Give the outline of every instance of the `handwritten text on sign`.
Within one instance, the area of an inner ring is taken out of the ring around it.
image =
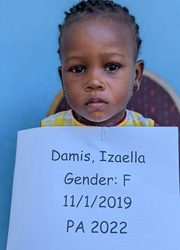
[[[180,245],[179,234],[179,197],[177,132],[176,128],[116,128],[60,127],[58,128],[43,128],[24,131],[19,133],[14,183],[8,244],[8,250],[14,250],[13,246],[16,245],[18,250],[41,250],[56,250],[61,249],[65,250],[76,249],[103,249],[108,250],[121,248],[125,250],[134,249],[135,244],[138,250],[152,249],[176,249]]]

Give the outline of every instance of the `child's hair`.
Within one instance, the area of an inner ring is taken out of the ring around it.
[[[61,41],[61,39],[64,31],[70,23],[73,23],[80,20],[81,19],[87,19],[88,15],[97,15],[95,16],[111,19],[115,19],[125,23],[131,29],[135,47],[135,60],[137,59],[142,40],[141,39],[139,35],[139,27],[137,23],[136,22],[135,17],[130,14],[128,9],[110,0],[90,0],[84,1],[84,0],[70,8],[69,12],[65,12],[65,19],[63,24],[59,25],[59,29],[60,33],[58,41],[59,41],[59,47],[58,52],[60,55],[61,45],[60,47]]]

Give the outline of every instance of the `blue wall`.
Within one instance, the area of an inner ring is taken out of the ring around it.
[[[57,69],[59,62],[56,51],[58,46],[57,41],[58,31],[57,26],[63,19],[63,11],[68,9],[76,1],[72,0],[67,0],[63,2],[59,0],[33,0],[29,1],[19,0],[0,0],[0,82],[1,86],[0,95],[0,121],[1,125],[0,134],[0,250],[5,250],[6,239],[7,235],[14,164],[15,160],[16,132],[20,130],[39,126],[39,122],[46,114],[50,104],[60,87]],[[179,94],[180,92],[180,51],[179,47],[180,41],[180,32],[179,28],[180,20],[180,0],[145,0],[123,0],[118,2],[126,5],[137,18],[138,23],[140,24],[143,43],[141,54],[141,58],[145,59],[147,69],[155,73],[168,82],[173,89]]]

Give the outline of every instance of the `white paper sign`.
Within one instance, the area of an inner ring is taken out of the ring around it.
[[[178,133],[177,128],[151,128],[147,127],[141,128],[122,128],[114,127],[110,128],[92,127],[48,127],[19,131],[18,140],[11,212],[7,250],[68,250],[75,249],[82,250],[86,249],[101,250],[121,249],[126,250],[180,250],[180,214],[179,181],[178,140]]]

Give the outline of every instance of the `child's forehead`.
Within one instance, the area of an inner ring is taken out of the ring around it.
[[[108,22],[104,20],[99,21],[94,19],[88,20],[87,19],[84,21],[79,23],[75,23],[70,26],[65,32],[61,40],[61,59],[74,57],[74,55],[81,54],[81,55],[86,54],[87,56],[87,51],[92,54],[97,56],[98,55],[104,54],[108,52],[110,54],[117,54],[117,52],[134,58],[134,44],[133,40],[131,36],[130,30],[127,25],[122,24],[117,23],[119,22],[114,23],[110,21]]]
[[[109,33],[113,36],[113,33],[118,33],[122,36],[124,36],[128,35],[132,38],[132,31],[127,23],[122,21],[121,22],[117,19],[107,18],[95,16],[95,18],[89,18],[77,20],[74,22],[68,24],[66,28],[63,32],[62,38],[65,38],[61,40],[64,40],[69,39],[69,35],[72,39],[73,36],[75,38],[83,36],[87,34],[92,34],[92,39],[96,36],[99,31],[99,35],[102,35],[104,32],[104,36]]]
[[[129,43],[133,48],[133,46],[131,42],[133,42],[131,31],[129,27],[126,23],[113,20],[112,19],[98,18],[97,17],[93,19],[85,18],[87,19],[82,19],[76,22],[71,23],[64,31],[63,35],[61,39],[61,45],[60,43],[61,49],[62,49],[67,46],[70,42],[72,47],[74,41],[74,45],[80,41],[86,39],[87,36],[90,43],[92,40],[92,44],[97,41],[102,41],[104,38],[104,42],[106,42],[106,40],[113,40],[112,45],[113,47],[113,42],[119,42],[120,39],[122,43],[123,38],[127,43],[127,39]]]

